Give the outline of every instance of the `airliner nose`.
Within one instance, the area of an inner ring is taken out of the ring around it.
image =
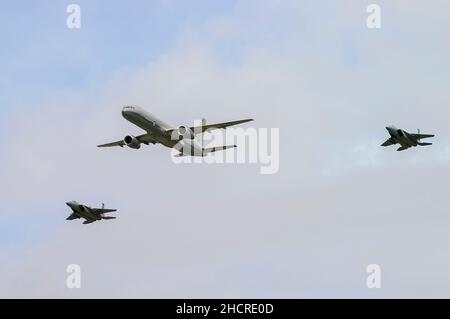
[[[135,108],[134,106],[125,106],[122,111],[122,116],[126,118],[129,114],[130,116],[131,111],[132,113]]]

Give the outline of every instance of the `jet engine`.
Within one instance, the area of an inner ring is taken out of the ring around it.
[[[126,136],[124,139],[124,141],[125,145],[131,148],[136,149],[140,149],[141,145],[141,143],[136,137],[132,136]]]
[[[180,140],[184,138],[190,139],[194,139],[195,137],[194,132],[189,128],[184,126],[180,126],[177,131],[178,135],[178,136]]]

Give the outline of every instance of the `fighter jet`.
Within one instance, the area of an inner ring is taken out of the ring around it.
[[[118,210],[112,209],[105,209],[103,203],[101,208],[93,208],[80,204],[75,201],[65,203],[72,209],[73,213],[65,219],[68,220],[73,220],[82,218],[86,220],[82,224],[89,224],[96,221],[103,220],[107,220],[116,219],[116,217],[103,216],[106,213],[116,212]]]
[[[138,136],[128,135],[122,140],[116,142],[100,145],[97,147],[113,147],[118,146],[122,147],[126,146],[135,149],[140,149],[141,145],[158,144],[158,143],[170,148],[175,148],[181,152],[175,156],[205,156],[210,153],[236,147],[236,145],[231,145],[207,148],[203,148],[195,139],[196,135],[215,129],[224,129],[231,126],[253,121],[253,119],[248,119],[207,125],[203,119],[203,125],[195,127],[182,126],[175,128],[163,122],[150,113],[137,106],[125,106],[122,111],[122,115],[125,119],[147,132]]]
[[[436,135],[425,134],[421,134],[419,129],[417,133],[409,133],[403,130],[399,129],[392,125],[387,127],[386,128],[391,137],[380,146],[388,146],[396,144],[401,144],[397,151],[402,151],[407,149],[411,147],[416,147],[417,145],[422,146],[432,145],[432,143],[421,142],[421,139],[434,137]]]

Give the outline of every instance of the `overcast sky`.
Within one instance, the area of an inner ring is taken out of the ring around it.
[[[176,298],[450,297],[450,125],[450,59],[450,3],[446,0],[421,1],[417,0],[363,1],[339,0],[133,1],[76,1],[81,7],[81,30],[71,30],[66,27],[68,1],[18,1],[4,3],[0,12],[0,250],[0,297],[79,298],[105,297]],[[143,132],[121,117],[122,106],[136,103],[175,127],[204,117],[211,123],[251,117],[256,120],[246,127],[280,129],[280,169],[276,175],[260,175],[260,164],[173,164],[169,150],[157,144],[139,149],[97,149],[96,145]],[[396,152],[396,147],[379,147],[388,138],[385,126],[393,124],[412,132],[436,133],[432,146]],[[73,199],[92,206],[106,205],[118,209],[116,220],[83,225],[80,220],[65,221],[71,210],[63,203]],[[382,289],[366,288],[366,266],[377,263],[382,268]],[[367,29],[367,8],[372,2],[381,5],[381,29]],[[81,265],[81,289],[66,288],[68,264]]]

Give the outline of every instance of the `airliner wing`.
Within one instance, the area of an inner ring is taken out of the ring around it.
[[[220,146],[208,148],[204,148],[202,152],[202,156],[206,156],[207,154],[219,151],[221,151],[238,147],[235,145],[228,145],[224,146]],[[191,156],[191,155],[180,153],[173,156],[176,157],[180,157]]]
[[[253,119],[245,119],[243,120],[233,121],[214,124],[204,125],[205,126],[190,127],[190,130],[196,134],[205,132],[206,131],[217,129],[224,129],[230,126],[232,126],[248,122],[253,121]],[[178,129],[174,128],[171,128],[166,130],[166,133],[170,135],[171,134]]]
[[[157,143],[150,134],[142,134],[144,135],[137,136],[136,139],[142,143],[147,145],[150,143],[154,144]],[[125,142],[122,140],[120,141],[114,142],[106,144],[100,145],[97,146],[101,148],[108,147],[116,147],[118,146],[123,147],[125,146]]]
[[[217,147],[205,148],[203,151],[203,155],[205,155],[214,152],[221,151],[232,148],[236,148],[238,146],[234,145],[228,145],[226,146],[221,146]]]
[[[125,144],[123,140],[122,140],[120,141],[119,141],[111,143],[100,145],[98,145],[99,148],[108,147],[114,147],[118,146],[122,147],[126,145]]]
[[[208,130],[220,129],[224,129],[230,126],[232,126],[245,123],[248,122],[253,121],[253,119],[243,119],[245,120],[240,120],[236,121],[226,122],[214,124],[211,124],[199,127],[193,127],[189,128],[194,132],[196,132],[198,131],[203,133],[204,132]]]

